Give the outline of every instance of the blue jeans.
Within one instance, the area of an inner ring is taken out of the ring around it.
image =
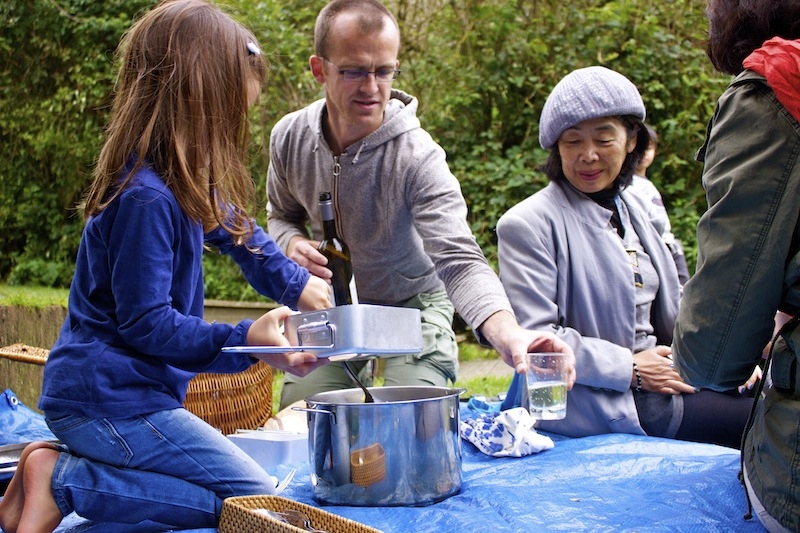
[[[64,517],[73,512],[92,521],[134,524],[147,520],[181,528],[197,528],[216,527],[224,499],[233,496],[275,493],[275,484],[266,471],[230,440],[199,418],[181,407],[128,418],[96,418],[47,412],[46,419],[52,431],[68,450],[61,453],[55,466],[52,483],[54,497]]]

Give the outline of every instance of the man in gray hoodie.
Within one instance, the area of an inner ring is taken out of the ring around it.
[[[270,163],[267,180],[269,233],[291,258],[325,280],[332,275],[317,247],[323,235],[318,193],[331,190],[340,235],[350,248],[359,302],[420,308],[422,314],[423,351],[413,356],[386,358],[384,370],[385,385],[422,385],[445,386],[457,378],[458,350],[452,326],[454,307],[482,341],[494,347],[511,367],[523,372],[527,351],[560,351],[570,354],[570,388],[574,378],[574,358],[569,347],[551,334],[525,330],[518,325],[501,283],[486,260],[466,221],[467,209],[458,181],[449,170],[444,151],[422,127],[416,115],[417,99],[391,87],[398,71],[399,30],[395,17],[377,0],[334,0],[319,12],[315,30],[315,53],[309,60],[311,71],[325,91],[325,98],[282,118],[273,129],[270,141]],[[313,393],[353,387],[340,363],[331,363],[302,378],[286,376],[282,392],[281,409]]]

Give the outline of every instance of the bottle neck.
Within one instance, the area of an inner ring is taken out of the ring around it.
[[[332,202],[328,200],[320,203],[324,235],[325,239],[333,239],[338,237],[335,219],[335,215]]]
[[[334,219],[328,220],[323,220],[323,229],[324,239],[329,240],[338,239],[337,229],[336,227],[336,223]]]

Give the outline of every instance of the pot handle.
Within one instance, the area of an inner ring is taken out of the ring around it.
[[[333,423],[336,424],[336,413],[332,411],[327,410],[310,408],[295,407],[290,408],[295,411],[325,414],[331,415],[333,419]]]

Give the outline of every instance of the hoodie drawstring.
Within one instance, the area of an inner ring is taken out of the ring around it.
[[[360,154],[362,151],[367,145],[366,141],[362,141],[358,150],[355,155],[353,159],[353,164],[355,164],[358,162]]]

